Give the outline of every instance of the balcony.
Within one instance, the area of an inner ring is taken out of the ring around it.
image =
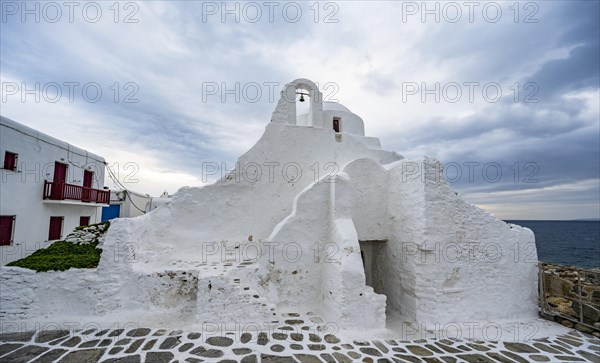
[[[58,182],[52,182],[45,180],[44,185],[43,200],[61,201],[68,200],[77,201],[85,203],[94,203],[106,205],[110,204],[110,190],[102,190],[90,188],[86,188],[82,186]]]

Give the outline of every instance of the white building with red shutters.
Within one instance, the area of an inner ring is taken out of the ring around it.
[[[102,208],[109,205],[110,191],[104,188],[105,159],[97,155],[4,117],[0,117],[0,265],[28,256],[36,250],[47,246],[53,241],[62,239],[75,227],[100,222],[102,213]]]

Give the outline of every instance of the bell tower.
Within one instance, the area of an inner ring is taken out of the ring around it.
[[[296,110],[297,95],[300,95],[300,101],[306,101],[310,102],[308,115],[307,126],[323,128],[323,98],[322,94],[315,83],[307,79],[299,78],[285,85],[275,110],[272,115],[271,122],[282,123],[293,125],[297,125]]]

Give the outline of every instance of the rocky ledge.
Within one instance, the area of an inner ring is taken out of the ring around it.
[[[600,337],[600,269],[584,269],[568,266],[540,263],[540,273],[544,276],[540,280],[542,293],[540,297],[540,311],[543,316],[557,321],[566,326]]]
[[[78,227],[65,238],[66,242],[77,244],[87,244],[96,242],[101,236],[105,233],[109,226],[109,222],[104,222],[102,223],[94,224],[94,225]]]

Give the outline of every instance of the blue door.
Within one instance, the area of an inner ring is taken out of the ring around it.
[[[102,219],[101,217],[102,222],[116,218],[120,217],[120,205],[111,205],[108,207],[103,207],[102,212]]]

